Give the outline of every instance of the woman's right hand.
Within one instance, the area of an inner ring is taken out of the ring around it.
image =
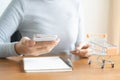
[[[51,41],[42,41],[36,42],[27,37],[23,37],[19,42],[15,44],[15,49],[17,54],[27,55],[31,55],[36,56],[50,52],[55,46],[59,43],[60,39],[55,40]]]

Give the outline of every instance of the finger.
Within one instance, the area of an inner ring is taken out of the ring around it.
[[[74,50],[72,51],[69,52],[76,55],[80,52],[78,50]]]
[[[39,48],[35,48],[35,52],[34,52],[29,55],[38,56],[44,54],[45,54],[51,51],[51,49],[47,49],[47,47],[43,47]]]
[[[81,49],[80,51],[79,49],[79,54],[84,54],[88,53],[88,50],[86,49]]]
[[[83,46],[82,49],[86,49],[90,47],[90,46],[91,45],[87,44]]]
[[[82,49],[86,49],[90,47],[90,45],[88,44],[84,44],[86,45],[82,46],[82,48],[80,48],[80,44],[76,49],[80,49],[78,50]]]
[[[88,57],[88,50],[86,49],[80,49],[82,50],[77,50],[71,51],[71,53],[77,55],[81,57]]]
[[[27,40],[29,41],[27,43],[29,47],[32,47],[36,44],[35,41],[31,40]]]
[[[28,47],[31,47],[35,45],[35,42],[29,38],[27,37],[23,37],[20,42],[24,45]]]
[[[70,51],[70,53],[75,53],[75,51]]]
[[[81,49],[79,53],[76,55],[79,55],[81,57],[88,57],[88,50],[86,49]]]
[[[87,42],[80,42],[77,48],[78,49],[85,49],[89,47],[89,43]]]

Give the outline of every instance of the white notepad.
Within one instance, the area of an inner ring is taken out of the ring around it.
[[[65,62],[63,62],[65,61],[58,56],[54,56],[56,57],[39,57],[29,58],[25,58],[23,59],[24,65],[24,71],[27,72],[57,72],[68,71],[72,71],[72,67]]]

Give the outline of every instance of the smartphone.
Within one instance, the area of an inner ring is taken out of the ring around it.
[[[37,42],[42,41],[52,41],[57,39],[57,35],[53,35],[41,34],[36,34],[33,36],[33,40]]]

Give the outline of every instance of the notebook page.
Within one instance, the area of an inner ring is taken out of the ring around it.
[[[55,70],[60,69],[68,69],[71,67],[69,66],[59,57],[42,57],[36,58],[38,57],[34,58],[24,58],[24,70],[45,70],[54,69],[52,70],[57,69]]]

